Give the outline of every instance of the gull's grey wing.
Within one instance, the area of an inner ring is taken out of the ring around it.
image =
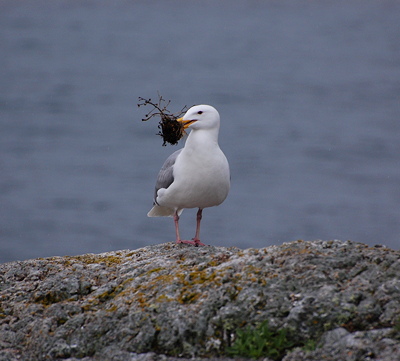
[[[167,158],[159,172],[156,183],[154,197],[154,203],[157,204],[156,199],[158,190],[162,188],[167,188],[172,184],[174,180],[173,173],[173,166],[175,163],[176,159],[182,150],[183,149],[179,149],[172,154]]]

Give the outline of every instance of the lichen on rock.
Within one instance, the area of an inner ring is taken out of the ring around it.
[[[272,334],[280,334],[283,329],[288,343],[274,359],[279,360],[358,360],[364,357],[377,357],[381,360],[393,360],[400,350],[400,252],[381,247],[370,247],[352,242],[330,241],[296,242],[266,248],[241,250],[237,248],[213,247],[200,248],[170,243],[147,247],[133,251],[127,250],[95,255],[56,257],[0,264],[0,360],[25,360],[82,359],[173,360],[177,358],[225,358],[233,356],[229,352],[238,336],[237,330],[253,330],[251,334],[257,336],[257,327],[267,321]]]

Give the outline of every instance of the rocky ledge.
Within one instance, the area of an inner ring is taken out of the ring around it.
[[[164,361],[182,359],[196,359],[263,358],[267,360],[299,361],[304,360],[396,360],[400,354],[400,252],[381,247],[371,248],[358,243],[335,241],[299,241],[260,249],[245,249],[214,247],[195,247],[168,243],[136,250],[30,260],[0,264],[0,360],[117,360]]]

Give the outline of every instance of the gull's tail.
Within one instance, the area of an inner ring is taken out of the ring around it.
[[[173,217],[175,212],[175,210],[174,209],[161,206],[157,205],[154,205],[152,209],[148,212],[147,216],[150,217]],[[180,215],[181,214],[183,210],[178,210],[178,215]]]

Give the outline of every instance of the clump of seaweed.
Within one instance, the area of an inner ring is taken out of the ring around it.
[[[169,143],[175,146],[185,133],[184,129],[183,124],[176,120],[179,118],[186,112],[187,108],[185,105],[180,112],[176,113],[171,113],[168,107],[171,101],[166,101],[163,97],[159,95],[157,104],[150,99],[139,97],[138,107],[145,106],[149,105],[153,107],[149,113],[145,114],[145,118],[142,119],[142,121],[146,121],[158,115],[161,119],[157,127],[161,130],[157,134],[163,138],[163,146],[166,146],[166,143]]]

